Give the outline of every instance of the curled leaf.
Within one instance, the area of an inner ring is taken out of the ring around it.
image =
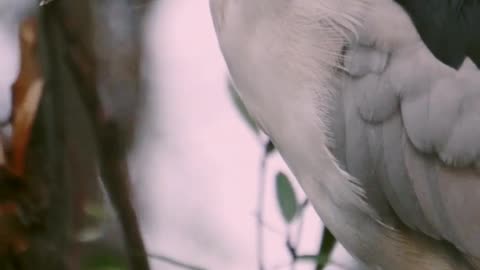
[[[28,144],[30,140],[31,130],[40,101],[43,89],[43,80],[41,74],[40,66],[37,53],[38,40],[37,31],[37,22],[35,18],[31,18],[24,21],[20,28],[20,51],[21,55],[20,64],[20,72],[15,82],[12,87],[13,103],[13,131],[11,155],[11,160],[9,160],[9,166],[13,173],[19,176],[23,176],[25,164],[25,157]]]

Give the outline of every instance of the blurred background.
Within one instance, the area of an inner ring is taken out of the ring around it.
[[[217,44],[209,12],[208,0],[165,0],[155,2],[149,14],[145,35],[147,50],[145,63],[149,84],[148,97],[138,142],[132,152],[130,162],[134,192],[134,200],[139,211],[142,230],[151,259],[152,269],[186,269],[180,263],[184,263],[204,269],[220,269],[233,270],[258,269],[259,255],[266,269],[315,269],[317,260],[310,258],[318,254],[322,241],[323,228],[321,222],[311,207],[305,204],[305,196],[280,157],[274,152],[268,155],[264,163],[266,138],[251,126],[236,104],[229,88],[228,74]],[[9,114],[11,97],[9,89],[15,78],[19,66],[17,35],[6,15],[0,12],[1,17],[0,24],[0,119],[5,119]],[[290,180],[295,196],[289,195],[289,184],[283,191],[298,204],[307,206],[289,219],[288,207],[279,202],[279,181],[277,176],[281,172]],[[337,245],[326,269],[361,269],[341,247]],[[262,212],[263,252],[259,253],[258,210]],[[292,247],[299,258],[292,265]],[[263,194],[265,204],[259,208],[259,199]],[[262,192],[262,178],[266,183]],[[8,2],[17,0],[0,0]]]

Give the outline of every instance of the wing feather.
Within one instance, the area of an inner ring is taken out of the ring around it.
[[[365,189],[368,202],[386,224],[395,224],[395,218],[401,220],[405,225],[434,239],[446,240],[458,248],[469,260],[474,262],[480,258],[480,213],[477,209],[480,204],[480,72],[469,60],[461,70],[455,70],[438,61],[420,40],[411,39],[415,42],[406,43],[401,46],[386,46],[381,42],[356,43],[350,44],[345,57],[346,74],[339,75],[339,101],[333,117],[336,127],[333,133],[337,144],[343,144],[334,153],[346,171],[361,182]],[[371,41],[371,37],[362,39]]]

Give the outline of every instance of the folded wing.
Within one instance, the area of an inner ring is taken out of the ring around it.
[[[448,241],[469,257],[480,258],[480,153],[480,70],[469,60],[458,70],[448,67],[435,58],[426,46],[419,40],[403,46],[390,49],[381,48],[372,42],[356,42],[347,46],[344,64],[346,72],[342,72],[337,83],[338,93],[337,103],[332,110],[332,131],[335,142],[332,151],[344,168],[364,184],[369,202],[385,223],[395,225],[399,220],[411,228],[435,239]]]

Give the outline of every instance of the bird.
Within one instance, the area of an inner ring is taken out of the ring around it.
[[[480,0],[210,0],[210,10],[218,43],[234,85],[249,114],[263,132],[267,134],[294,175],[323,222],[347,251],[373,269],[396,270],[480,270],[480,190],[480,33]]]

